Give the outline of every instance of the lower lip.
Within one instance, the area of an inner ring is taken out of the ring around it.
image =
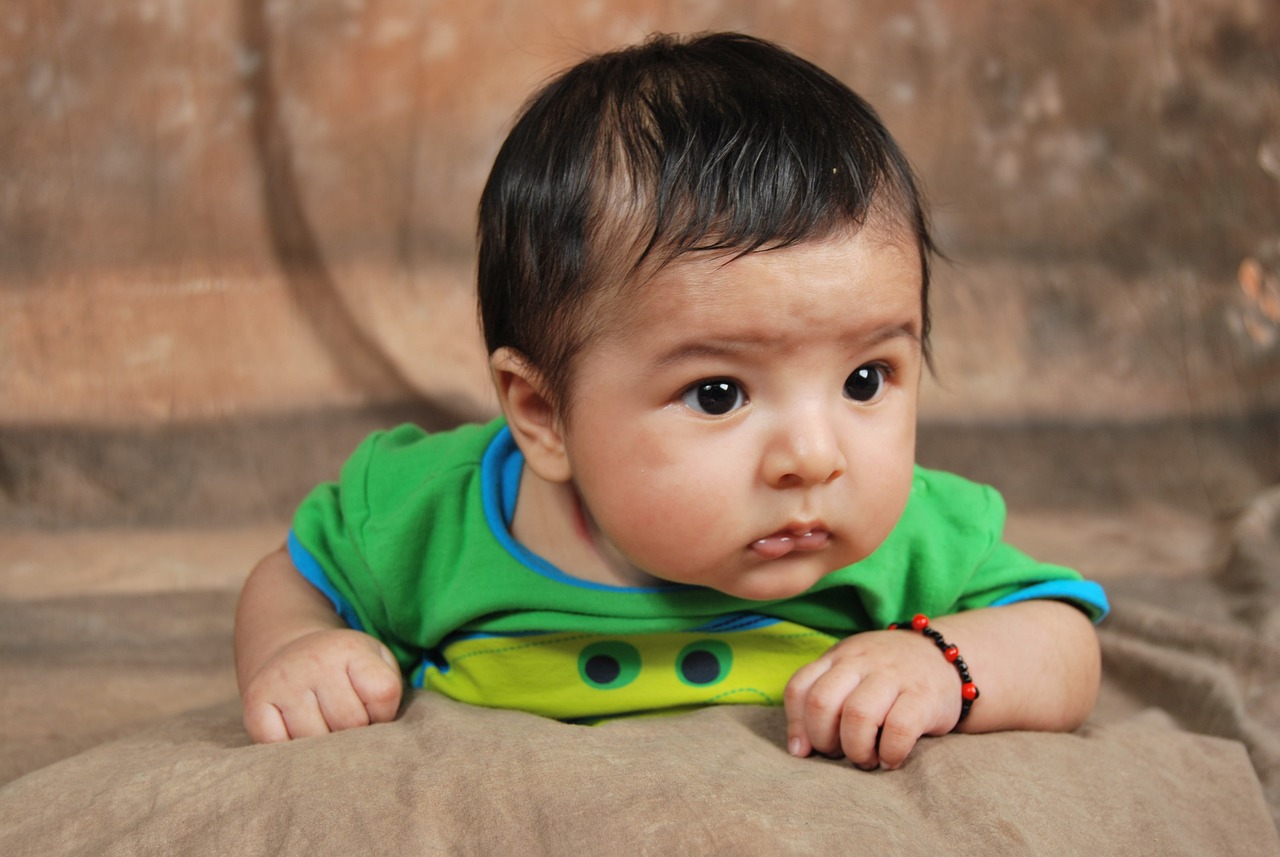
[[[778,559],[794,552],[810,552],[820,550],[826,546],[830,537],[826,530],[815,530],[804,534],[775,534],[752,543],[750,548],[758,556],[766,560]]]

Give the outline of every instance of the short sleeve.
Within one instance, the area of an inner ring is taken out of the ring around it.
[[[938,483],[946,488],[944,493],[955,492],[951,502],[958,508],[971,510],[973,532],[965,542],[985,547],[978,553],[968,552],[971,557],[967,579],[957,603],[957,611],[1042,599],[1057,600],[1069,603],[1081,610],[1096,623],[1109,613],[1109,605],[1102,587],[1095,582],[1084,580],[1079,572],[1063,566],[1041,562],[1004,541],[1006,506],[999,492],[990,486],[971,483],[954,476]]]
[[[873,558],[878,574],[868,576],[880,583],[880,599],[894,605],[893,622],[917,612],[940,615],[1037,599],[1054,599],[1073,604],[1098,622],[1109,610],[1102,588],[1070,568],[1038,561],[1004,541],[1006,506],[998,490],[946,472],[917,468],[912,494],[899,526]],[[910,569],[904,578],[897,569]]]
[[[1002,606],[1032,600],[1056,600],[1071,604],[1081,610],[1095,623],[1100,621],[1109,613],[1109,604],[1103,588],[1095,582],[1086,580],[1077,572],[1065,567],[1040,562],[1001,540],[972,575],[970,585],[958,606],[962,611],[987,606]]]
[[[319,485],[308,494],[295,514],[288,544],[290,556],[299,572],[328,599],[348,626],[373,635],[391,648],[403,665],[415,663],[415,648],[391,632],[394,623],[389,614],[381,576],[371,567],[368,533],[371,516],[370,481],[378,459],[411,439],[422,437],[422,431],[413,427],[402,427],[392,431],[374,433],[364,440],[344,465],[339,480]]]

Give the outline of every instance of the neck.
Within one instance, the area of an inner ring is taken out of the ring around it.
[[[572,482],[559,483],[545,481],[526,466],[523,470],[518,499],[511,527],[512,534],[517,541],[567,574],[580,579],[612,586],[661,586],[661,581],[629,563],[608,541],[595,525]]]

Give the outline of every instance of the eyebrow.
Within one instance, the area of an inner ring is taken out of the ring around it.
[[[897,325],[888,325],[874,329],[866,336],[858,340],[859,347],[864,348],[873,347],[891,341],[899,339],[908,339],[917,346],[922,346],[923,343],[914,320]]]
[[[690,359],[706,357],[732,357],[768,342],[771,337],[745,337],[730,339],[681,343],[650,362],[650,369],[659,369]],[[887,325],[875,328],[864,335],[850,338],[849,342],[858,350],[873,348],[895,340],[907,339],[917,348],[923,348],[923,343],[915,321],[895,325]]]

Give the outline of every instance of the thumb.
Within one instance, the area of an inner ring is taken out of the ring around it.
[[[401,668],[397,660],[394,655],[386,645],[378,642],[379,655],[384,662],[399,673]]]

